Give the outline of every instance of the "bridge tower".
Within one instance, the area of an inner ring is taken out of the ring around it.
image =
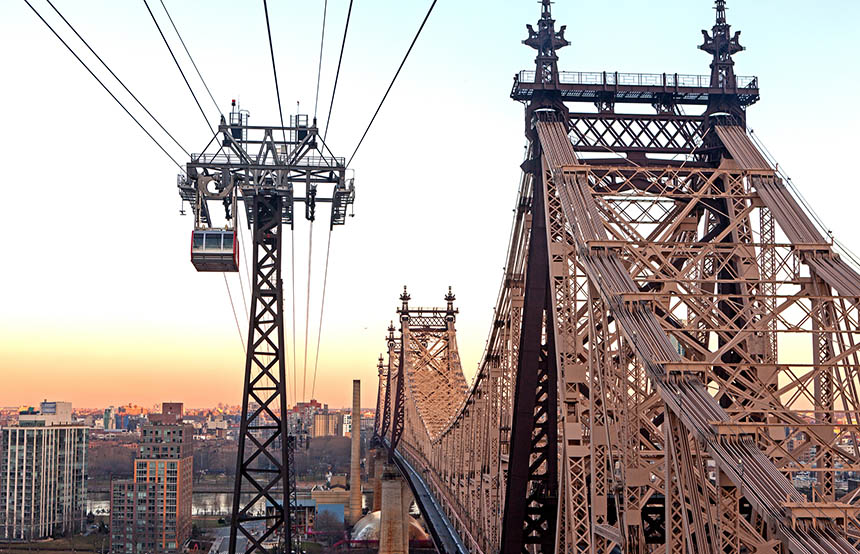
[[[501,553],[517,554],[537,548],[540,552],[553,552],[556,545],[558,499],[558,375],[552,290],[549,269],[550,265],[547,229],[546,187],[543,181],[542,154],[534,120],[539,111],[566,123],[568,111],[558,90],[559,79],[557,50],[570,44],[564,37],[565,27],[556,32],[550,0],[542,0],[537,32],[531,25],[527,26],[529,36],[523,43],[537,50],[534,82],[535,90],[526,107],[526,135],[529,139],[529,155],[522,168],[532,178],[531,227],[527,253],[521,328],[514,393],[507,481],[502,524]]]
[[[741,51],[737,33],[731,34],[724,0],[716,0],[716,22],[701,48],[711,56],[710,75],[560,72],[556,50],[568,44],[543,0],[537,29],[530,27],[526,44],[538,50],[535,69],[515,75],[511,98],[525,103],[527,148],[505,269],[486,347],[476,375],[463,399],[454,395],[460,386],[443,386],[452,364],[429,365],[418,316],[404,290],[400,342],[390,340],[388,372],[379,382],[399,401],[386,402],[377,429],[390,417],[397,432],[384,434],[392,458],[416,491],[441,550],[453,552],[683,554],[854,553],[860,544],[860,487],[846,475],[860,459],[860,398],[855,391],[860,375],[860,275],[806,211],[776,165],[746,127],[745,111],[759,100],[759,79],[735,74],[733,55]],[[802,339],[810,346],[808,356],[781,355],[779,341]]]

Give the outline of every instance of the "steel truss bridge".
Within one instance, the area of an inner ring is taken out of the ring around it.
[[[454,297],[449,291],[444,308],[414,308],[405,289],[398,312],[399,329],[389,328],[386,359],[381,359],[375,440],[410,483],[441,551],[604,553],[854,553],[860,541],[860,276],[803,208],[784,177],[746,129],[746,109],[758,99],[758,79],[735,77],[732,56],[743,49],[726,21],[724,0],[716,1],[717,21],[700,48],[713,56],[710,76],[559,73],[557,50],[569,44],[551,17],[549,0],[543,0],[541,18],[525,43],[537,50],[536,70],[516,75],[512,97],[525,103],[528,144],[505,268],[486,348],[471,386],[463,375],[456,345]],[[618,103],[646,106],[650,113],[616,113]],[[683,106],[704,107],[699,115],[685,115]]]

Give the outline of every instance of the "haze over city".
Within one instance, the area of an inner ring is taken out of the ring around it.
[[[58,396],[90,408],[130,402],[150,406],[168,394],[192,406],[240,403],[243,352],[221,276],[198,274],[188,262],[189,217],[179,217],[174,167],[130,121],[22,2],[8,2],[0,22],[0,42],[5,52],[27,51],[27,56],[3,56],[3,75],[16,76],[2,91],[6,127],[0,145],[18,161],[7,168],[9,183],[39,183],[39,210],[50,222],[37,223],[21,202],[9,200],[7,270],[0,274],[0,361],[6,384],[0,391],[0,405],[15,405]],[[534,2],[439,3],[355,161],[357,194],[354,217],[333,233],[316,396],[340,407],[350,402],[340,383],[357,374],[365,384],[362,405],[374,405],[375,364],[402,285],[407,284],[419,305],[436,305],[452,284],[460,311],[457,327],[464,370],[471,377],[483,350],[502,268],[523,145],[521,107],[507,97],[513,73],[534,63],[531,51],[521,45],[525,23],[534,20]],[[736,58],[738,73],[758,75],[766,98],[750,112],[750,123],[837,237],[857,252],[860,246],[854,222],[855,190],[836,165],[816,166],[802,137],[828,137],[827,156],[843,159],[859,115],[849,108],[860,77],[843,63],[860,47],[853,25],[860,15],[856,2],[831,2],[826,10],[815,5],[733,1],[728,10],[748,49]],[[584,27],[605,14],[603,5],[560,1],[553,8],[573,44],[564,51],[563,65],[569,69],[700,73],[707,69],[707,55],[694,49],[714,11],[708,2],[664,1],[656,3],[622,2],[612,28],[624,41],[597,41]],[[57,5],[132,89],[191,151],[202,150],[209,133],[158,35],[143,6],[103,1]],[[237,97],[256,125],[278,119],[261,5],[235,11],[228,2],[209,2],[203,18],[194,2],[168,6],[222,111]],[[338,155],[349,155],[423,16],[424,6],[408,2],[363,5],[355,8],[328,140]],[[313,111],[317,57],[298,45],[317,42],[322,5],[273,3],[270,16],[290,28],[274,36],[285,111]],[[319,111],[327,110],[347,5],[337,1],[329,7]],[[315,228],[308,372],[312,373],[327,227],[323,220]],[[299,384],[303,373],[306,273],[296,275]],[[295,227],[296,261],[307,260],[308,222]],[[666,18],[671,13],[671,32],[656,32],[641,21]],[[815,110],[799,109],[798,97],[814,102]],[[42,172],[47,148],[54,173]],[[238,309],[238,280],[229,276]]]

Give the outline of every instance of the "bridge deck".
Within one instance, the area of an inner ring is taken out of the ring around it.
[[[401,453],[395,450],[394,459],[395,464],[409,485],[418,506],[429,528],[437,549],[443,554],[469,554],[468,550],[442,509],[435,500],[429,487],[419,472],[415,470],[409,462],[403,457]],[[388,447],[388,441],[384,441],[386,448]]]

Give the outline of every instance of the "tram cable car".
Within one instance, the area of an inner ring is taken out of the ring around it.
[[[239,246],[235,229],[222,229],[208,228],[206,229],[196,229],[192,231],[191,242],[191,261],[198,272],[239,272]]]

